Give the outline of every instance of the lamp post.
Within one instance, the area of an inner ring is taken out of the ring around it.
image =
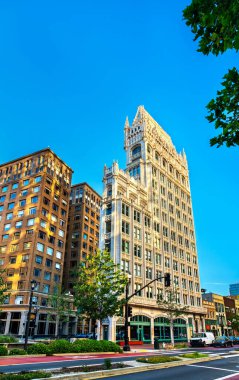
[[[33,293],[36,286],[36,281],[32,279],[31,284],[30,296],[29,303],[29,308],[27,316],[27,321],[26,323],[25,336],[24,348],[26,351],[27,347],[29,333],[30,319],[32,308]]]

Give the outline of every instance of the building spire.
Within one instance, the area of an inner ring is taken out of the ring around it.
[[[130,126],[128,117],[127,115],[125,122],[125,124],[124,129],[127,130],[131,127]]]

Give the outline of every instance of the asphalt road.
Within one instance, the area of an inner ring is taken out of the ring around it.
[[[201,363],[195,365],[172,367],[172,368],[157,370],[147,371],[133,374],[116,376],[112,377],[104,377],[104,380],[110,379],[121,380],[173,380],[177,379],[196,380],[220,380],[224,379],[231,380],[239,380],[239,356],[234,358],[230,358]]]
[[[98,355],[97,353],[94,355],[87,355],[80,356],[74,355],[61,357],[60,355],[57,357],[46,357],[42,358],[40,357],[32,359],[32,358],[20,357],[22,358],[16,359],[12,358],[12,363],[10,356],[9,359],[0,358],[0,372],[6,373],[9,372],[18,372],[26,370],[47,370],[57,368],[78,366],[85,365],[98,364],[103,363],[106,357],[110,358],[112,362],[120,362],[125,361],[134,360],[136,355],[139,357],[158,355],[176,355],[180,353],[185,353],[185,351],[191,351],[191,349],[187,350],[167,351],[160,352],[156,350],[152,353],[128,354],[113,355],[111,354]],[[208,348],[204,348],[192,349],[192,351],[206,352],[210,352],[214,354],[226,353],[232,350],[231,348],[216,349],[206,347]]]

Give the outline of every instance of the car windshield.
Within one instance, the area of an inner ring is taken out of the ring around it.
[[[195,338],[199,338],[206,337],[206,334],[204,333],[195,333],[195,335],[194,333],[192,337]]]

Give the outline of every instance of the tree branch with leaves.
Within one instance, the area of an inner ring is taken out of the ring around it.
[[[111,317],[120,313],[120,309],[124,302],[122,298],[127,280],[124,274],[120,269],[119,266],[114,263],[108,251],[102,251],[98,250],[96,253],[92,253],[87,256],[86,264],[81,263],[78,270],[76,283],[74,287],[74,292],[75,304],[79,311],[84,317],[92,319],[93,325],[98,319],[100,322],[100,332],[101,328],[102,320],[108,317]]]
[[[188,306],[181,305],[178,301],[179,299],[179,294],[176,287],[172,287],[171,288],[167,290],[164,294],[162,294],[157,297],[157,302],[160,309],[162,309],[170,323],[170,327],[171,343],[174,348],[174,331],[173,327],[174,319],[184,315],[184,313],[188,310]]]
[[[238,21],[239,9],[239,0],[192,0],[191,4],[183,10],[183,15],[184,19],[194,35],[194,41],[198,40],[198,47],[197,51],[207,55],[210,53],[216,55],[225,53],[227,50],[232,49],[238,52],[239,48],[239,25]],[[222,131],[210,140],[210,145],[219,147],[225,144],[228,147],[239,145],[239,72],[235,66],[224,75],[221,90],[217,92],[216,98],[211,100],[206,107],[208,111],[207,119],[210,123],[214,123],[215,129]]]

